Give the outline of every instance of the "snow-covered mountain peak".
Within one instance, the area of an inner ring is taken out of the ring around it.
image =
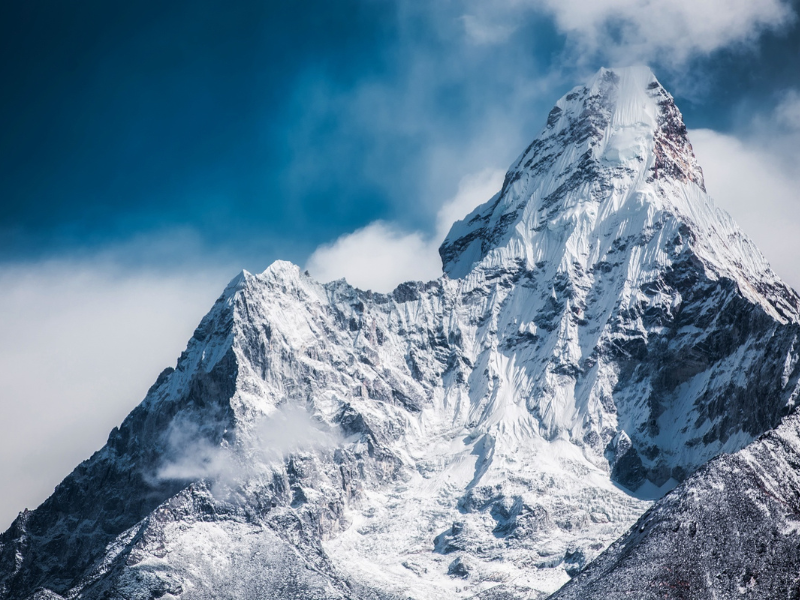
[[[540,598],[555,590],[636,520],[654,499],[711,457],[739,449],[779,421],[800,397],[800,329],[797,296],[780,282],[756,248],[706,194],[679,112],[647,68],[604,70],[558,102],[541,134],[510,168],[501,192],[454,227],[440,250],[447,275],[430,282],[406,282],[387,295],[358,290],[341,280],[322,285],[291,263],[279,260],[258,275],[243,272],[233,279],[195,331],[174,369],[164,369],[144,400],[110,436],[106,446],[74,471],[41,508],[21,516],[0,539],[0,600],[43,598],[334,598],[343,600],[463,598]]]
[[[588,217],[591,229],[602,223],[612,227],[633,212],[669,211],[690,215],[694,209],[687,204],[695,200],[680,196],[704,194],[705,188],[702,172],[695,158],[682,117],[672,98],[647,67],[629,67],[618,69],[602,69],[584,86],[578,86],[561,98],[550,112],[544,129],[509,169],[500,193],[453,226],[440,250],[445,271],[452,277],[461,277],[495,249],[505,258],[524,258],[530,268],[543,257],[537,250],[543,229],[561,229]],[[583,227],[576,230],[586,245],[592,243]],[[683,184],[688,190],[675,195],[669,187]],[[712,213],[716,208],[711,206],[700,209]]]
[[[705,190],[702,171],[696,161],[681,114],[672,97],[661,85],[648,67],[638,66],[616,69],[601,69],[586,86],[574,89],[557,103],[548,120],[548,125],[555,119],[554,125],[545,129],[542,137],[555,136],[566,128],[581,128],[588,120],[597,127],[591,134],[594,156],[610,164],[625,164],[647,158],[650,153],[654,160],[647,162],[648,175],[654,179],[669,177],[683,181],[691,181]]]
[[[781,320],[797,320],[798,302],[770,268],[765,258],[725,211],[718,208],[708,194],[681,115],[672,98],[646,66],[617,69],[601,69],[586,86],[578,86],[559,100],[549,114],[545,128],[508,170],[501,192],[454,225],[440,248],[444,271],[452,278],[465,278],[472,270],[523,269],[551,278],[554,273],[570,273],[572,279],[607,263],[625,239],[643,241],[649,250],[644,255],[632,250],[642,244],[623,244],[630,263],[629,275],[637,287],[655,273],[641,262],[642,256],[657,270],[669,267],[670,248],[687,246],[713,276],[736,280],[743,294]]]
[[[547,123],[539,137],[545,139],[556,137],[562,140],[564,130],[571,130],[569,141],[580,144],[586,143],[591,137],[593,145],[599,142],[607,142],[617,131],[632,127],[652,139],[658,126],[661,109],[657,104],[662,94],[668,96],[648,67],[630,67],[622,69],[600,69],[586,85],[576,87],[556,102],[548,117]]]

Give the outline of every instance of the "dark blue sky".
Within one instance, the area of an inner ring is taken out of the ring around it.
[[[183,251],[222,255],[256,271],[278,257],[301,263],[316,246],[379,218],[406,228],[432,231],[436,208],[456,190],[460,178],[485,166],[507,166],[541,126],[553,101],[612,56],[601,47],[587,50],[548,13],[532,8],[478,32],[488,39],[468,35],[475,3],[362,0],[267,2],[57,0],[20,0],[1,3],[0,14],[0,261],[34,260],[77,252],[92,252],[139,237],[190,239]],[[800,87],[800,38],[796,22],[678,60],[645,54],[661,80],[676,94],[690,128],[706,127],[731,132],[744,127],[747,113],[769,110],[785,90]],[[129,260],[167,260],[169,256],[135,255]],[[165,252],[186,260],[178,243]]]

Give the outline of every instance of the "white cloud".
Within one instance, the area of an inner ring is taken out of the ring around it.
[[[741,43],[752,42],[766,30],[784,26],[793,19],[793,12],[788,2],[781,0],[706,0],[699,2],[692,0],[602,0],[591,2],[580,0],[544,0],[561,30],[581,38],[578,46],[594,48],[608,48],[610,57],[622,62],[628,57],[635,61],[656,59],[681,63],[695,55],[710,53],[718,49]]]
[[[772,143],[759,137],[738,138],[709,130],[694,130],[689,133],[698,159],[703,168],[708,191],[718,205],[726,209],[766,256],[775,271],[792,287],[800,290],[800,263],[797,259],[800,254],[800,171],[793,166],[799,163],[797,139],[794,145],[795,157],[776,156],[771,148],[790,146],[786,140],[771,138]]]
[[[442,205],[437,215],[436,234],[431,238],[419,232],[403,232],[393,225],[380,221],[374,222],[363,228],[341,237],[331,244],[319,246],[309,258],[306,267],[313,276],[322,281],[331,281],[342,277],[356,287],[382,292],[390,292],[401,282],[415,280],[429,281],[442,275],[442,269],[438,248],[454,222],[464,217],[478,205],[490,199],[501,187],[504,171],[497,169],[488,169],[462,178],[455,196]]]
[[[441,267],[432,252],[430,242],[419,232],[405,233],[390,224],[379,221],[341,237],[331,244],[318,247],[308,260],[306,267],[314,277],[322,281],[330,281],[344,277],[350,283],[359,288],[389,293],[401,281],[434,279],[441,274]]]
[[[4,529],[23,508],[34,508],[48,496],[63,477],[105,443],[108,434],[142,398],[162,368],[173,365],[204,313],[209,309],[233,273],[225,269],[163,272],[125,271],[111,262],[83,259],[0,267],[0,423],[5,424],[0,441],[0,481],[6,482],[0,500],[0,529]]]
[[[467,0],[463,9],[481,14],[483,18],[471,17],[464,21],[465,30],[476,40],[499,41],[502,36],[491,34],[496,30],[501,31],[504,23],[518,21],[531,11],[543,11],[552,16],[558,29],[569,37],[578,58],[585,58],[598,53],[617,63],[657,60],[678,65],[697,55],[708,54],[722,48],[754,42],[764,31],[778,29],[792,22],[795,16],[790,3],[786,0],[622,0],[510,0],[491,4],[491,11],[481,10],[481,4]]]
[[[501,189],[505,171],[497,168],[488,168],[479,172],[467,175],[460,180],[456,195],[442,205],[437,214],[436,227],[436,241],[438,245],[443,241],[453,224],[467,215],[475,208],[488,200]]]

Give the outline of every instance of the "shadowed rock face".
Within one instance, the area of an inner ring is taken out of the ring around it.
[[[653,599],[738,598],[800,598],[800,541],[800,418],[795,413],[776,429],[765,434],[740,452],[715,458],[647,511],[629,531],[552,598],[560,600],[619,598]]]
[[[656,498],[720,452],[736,452],[791,411],[798,393],[798,297],[777,278],[756,248],[708,197],[677,107],[647,69],[605,70],[560,100],[539,137],[511,167],[501,192],[454,227],[441,249],[446,274],[437,281],[404,283],[389,295],[356,290],[342,281],[321,285],[288,263],[277,262],[260,275],[242,274],[232,281],[192,337],[174,370],[167,369],[101,451],[80,465],[37,510],[23,513],[0,538],[0,599],[53,598],[517,598],[546,597],[576,574],[643,514]]]

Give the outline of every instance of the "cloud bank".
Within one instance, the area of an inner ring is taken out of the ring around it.
[[[204,313],[209,309],[231,275],[227,269],[138,270],[97,260],[82,259],[0,266],[0,405],[0,421],[5,425],[0,441],[0,481],[6,482],[0,500],[0,529],[4,529],[23,508],[34,508],[50,494],[63,477],[105,443],[108,434],[143,397],[163,367],[173,365]]]

